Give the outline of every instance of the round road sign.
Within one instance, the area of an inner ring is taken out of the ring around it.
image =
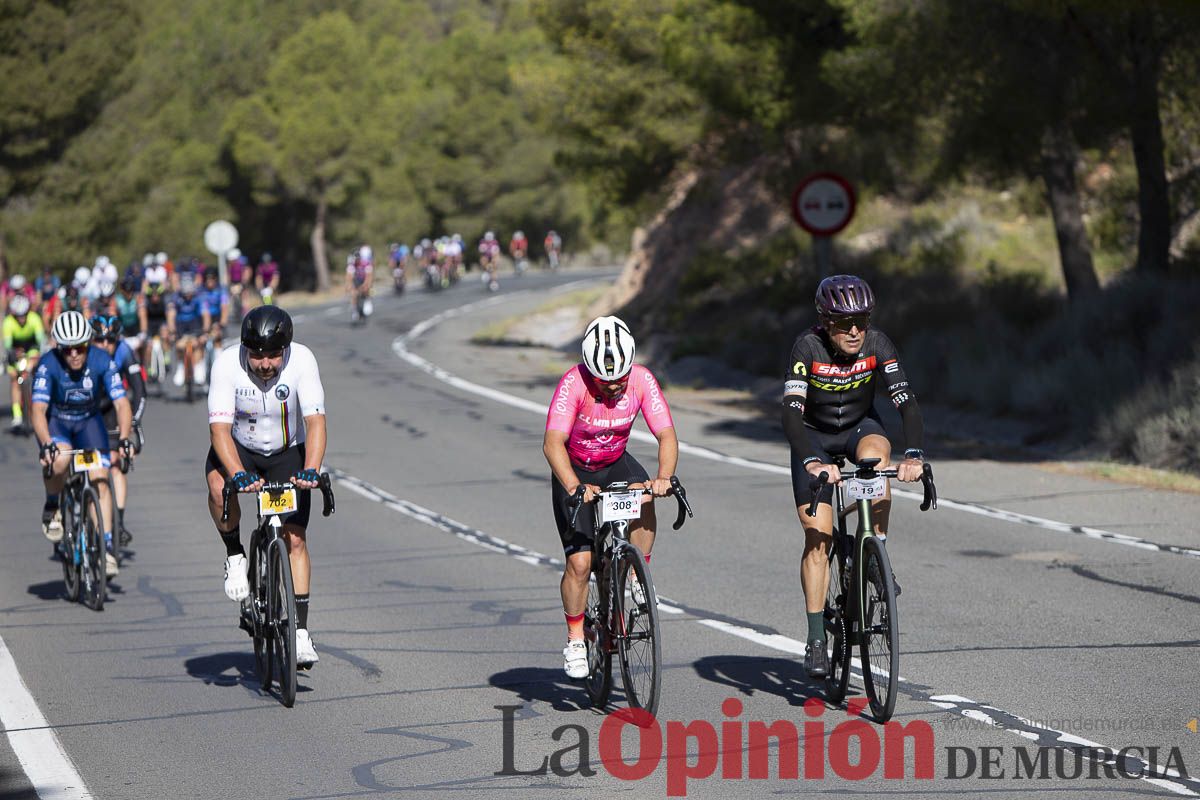
[[[800,226],[815,236],[830,236],[844,229],[853,217],[856,200],[853,188],[846,179],[834,173],[825,172],[810,175],[802,180],[792,194],[791,203],[793,217]]]
[[[237,245],[239,236],[236,228],[226,220],[217,220],[207,226],[204,233],[204,242],[207,249],[215,255],[222,256]]]

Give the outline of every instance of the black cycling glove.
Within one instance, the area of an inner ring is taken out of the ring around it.
[[[308,482],[320,482],[320,475],[316,469],[309,468],[298,471],[293,477],[297,480]]]
[[[232,478],[235,488],[239,491],[243,491],[257,482],[262,479],[257,474],[244,471],[239,471]]]
[[[52,440],[40,446],[39,457],[43,457],[48,454],[52,460],[57,457],[59,450],[57,443]]]

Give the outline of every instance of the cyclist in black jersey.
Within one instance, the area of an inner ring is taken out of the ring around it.
[[[874,405],[876,387],[881,385],[901,415],[906,457],[896,468],[901,481],[917,481],[921,478],[923,459],[923,422],[916,400],[900,362],[896,348],[885,334],[869,326],[875,298],[868,284],[858,276],[836,275],[823,279],[815,295],[819,324],[796,339],[789,358],[783,397],[783,426],[790,445],[793,492],[799,516],[806,533],[801,573],[809,628],[805,664],[810,676],[822,677],[828,673],[823,614],[829,576],[827,562],[833,527],[832,492],[841,475],[832,458],[838,454],[856,462],[863,458],[880,458],[880,468],[890,467],[892,448]],[[890,489],[872,505],[876,534],[886,540],[891,498]],[[809,483],[822,472],[829,472],[829,481],[819,493],[815,517],[806,513],[813,494]]]

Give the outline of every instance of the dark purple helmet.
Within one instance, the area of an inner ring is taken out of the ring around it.
[[[873,310],[875,302],[874,294],[867,283],[861,278],[851,275],[835,275],[823,279],[817,289],[815,300],[816,309],[819,314],[826,317],[862,314],[870,314]]]

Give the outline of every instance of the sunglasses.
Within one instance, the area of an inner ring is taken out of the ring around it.
[[[67,355],[77,355],[87,353],[88,349],[89,349],[87,344],[82,345],[60,346],[60,351]]]
[[[93,341],[100,343],[114,343],[118,342],[120,337],[113,335],[111,336],[93,336]]]
[[[849,333],[854,327],[863,332],[869,327],[870,321],[870,315],[855,315],[836,318],[826,318],[825,323],[828,328],[835,331]]]

